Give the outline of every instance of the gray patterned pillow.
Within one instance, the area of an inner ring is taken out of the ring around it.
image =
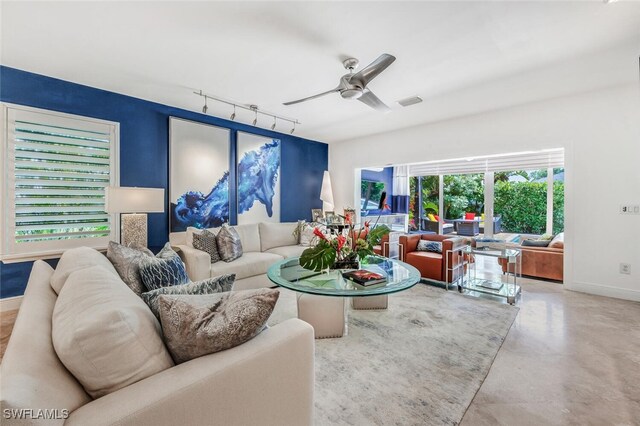
[[[243,252],[242,244],[238,232],[233,228],[226,224],[224,224],[218,233],[216,239],[217,239],[218,251],[222,260],[226,262],[230,262],[242,256]]]
[[[279,297],[279,291],[275,289],[259,289],[204,295],[160,295],[159,300],[159,309],[165,342],[174,360],[178,364],[201,356],[220,351],[239,345],[256,336],[263,328],[271,314]]]
[[[131,290],[139,296],[146,290],[141,280],[139,269],[139,260],[146,257],[154,258],[153,253],[145,247],[138,246],[136,247],[127,247],[116,242],[110,241],[107,250],[107,257],[114,266],[120,277]]]
[[[198,295],[218,293],[231,291],[235,280],[235,274],[229,274],[203,280],[196,282],[192,282],[185,284],[159,288],[148,292],[142,293],[141,297],[147,304],[156,317],[159,319],[158,300],[159,296],[164,295],[176,295],[180,294],[187,295]]]
[[[216,235],[205,229],[200,234],[194,233],[193,236],[193,247],[198,250],[204,251],[209,254],[211,259],[211,263],[217,262],[221,260],[218,250],[216,239]]]
[[[442,253],[442,242],[437,241],[421,240],[420,239],[417,246],[416,251],[425,251],[437,253]]]
[[[154,257],[146,257],[139,259],[139,268],[141,280],[147,290],[154,290],[163,287],[184,284],[190,282],[186,272],[185,266],[178,254],[172,249],[170,243],[166,243],[162,250]]]

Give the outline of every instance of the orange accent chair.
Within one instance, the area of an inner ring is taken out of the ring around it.
[[[403,260],[419,270],[422,278],[445,282],[452,282],[453,279],[451,270],[447,275],[446,252],[457,248],[466,244],[466,239],[458,237],[448,237],[443,235],[425,234],[414,234],[400,237],[400,242],[403,246]],[[442,242],[442,253],[438,253],[416,250],[418,243],[421,239],[425,240]],[[450,268],[457,257],[449,253]]]

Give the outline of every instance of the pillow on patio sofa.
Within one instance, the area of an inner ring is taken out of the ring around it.
[[[255,337],[264,327],[274,308],[279,296],[279,291],[275,289],[259,289],[204,295],[160,295],[159,300],[159,309],[165,341],[175,362],[179,364],[201,356],[231,348],[239,345]]]
[[[538,247],[547,247],[550,243],[552,241],[548,240],[530,239],[527,239],[523,240],[521,245],[523,246]]]

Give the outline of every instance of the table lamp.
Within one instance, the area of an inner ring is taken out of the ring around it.
[[[334,200],[331,182],[330,176],[328,171],[324,171],[322,185],[321,189],[320,198],[323,202],[323,212],[330,211],[334,211]]]
[[[105,210],[109,213],[122,213],[121,218],[121,244],[128,246],[137,245],[147,247],[147,213],[161,213],[165,211],[164,192],[164,188],[117,187],[106,187],[106,199]]]

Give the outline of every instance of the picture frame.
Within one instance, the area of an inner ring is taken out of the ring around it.
[[[321,209],[311,209],[311,212],[312,222],[319,222],[323,220],[324,218],[323,210]]]

